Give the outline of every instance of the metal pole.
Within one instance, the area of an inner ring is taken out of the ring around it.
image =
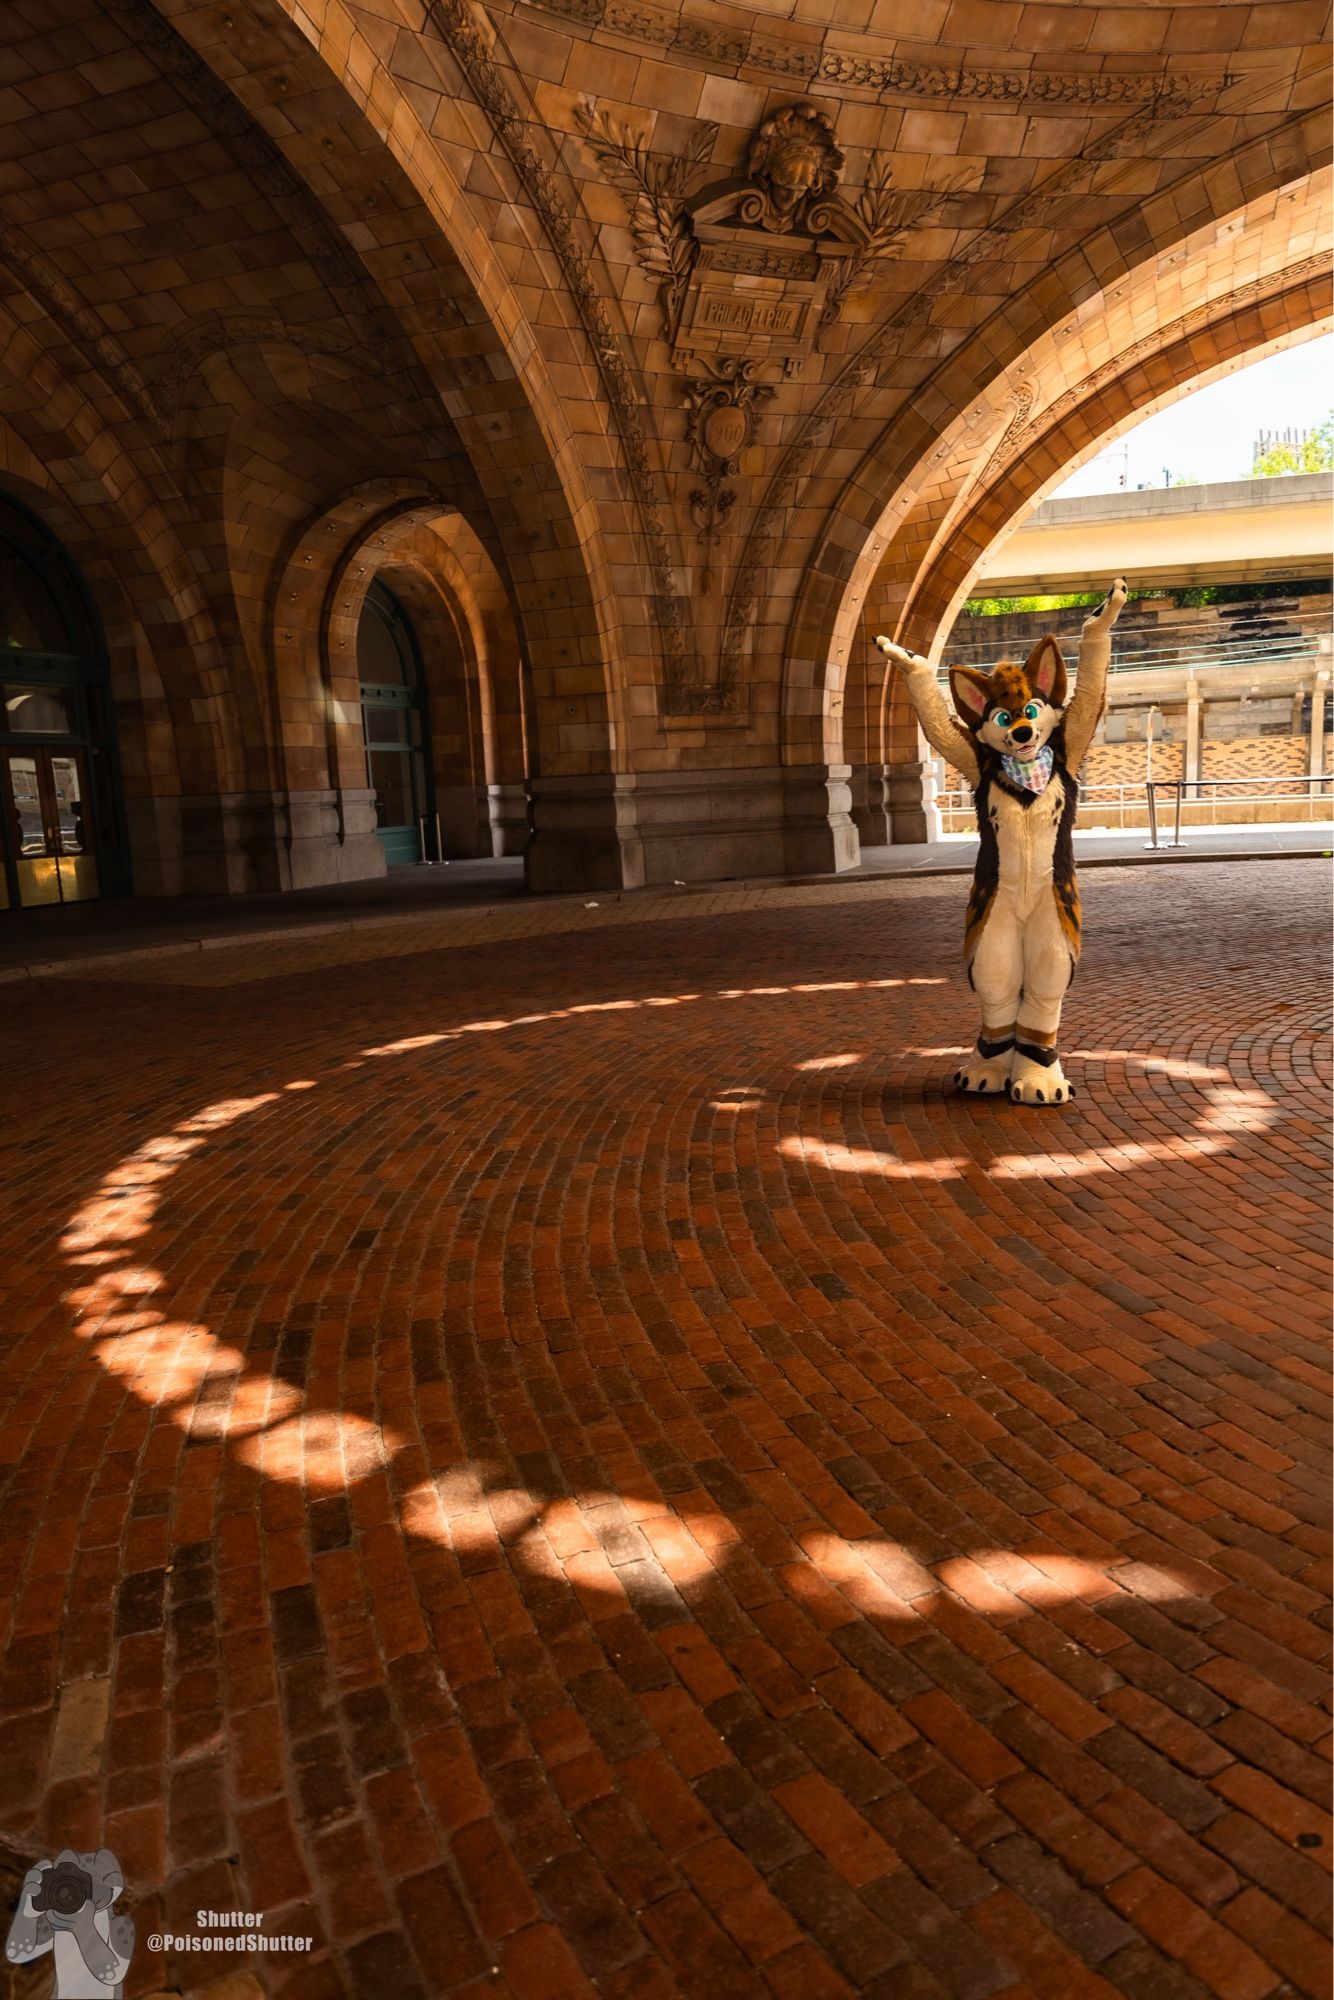
[[[419,847],[419,864],[426,866],[434,865],[428,860],[427,854],[426,827],[426,815],[420,815],[418,821]]]
[[[1173,846],[1178,847],[1182,844],[1180,837],[1182,803],[1186,780],[1177,780]]]
[[[443,857],[441,840],[440,817],[438,811],[434,816],[436,843],[436,862],[443,862]]]
[[[1158,845],[1155,788],[1155,782],[1151,779],[1147,779],[1145,784],[1151,834],[1150,842],[1145,843],[1146,848],[1157,849]]]

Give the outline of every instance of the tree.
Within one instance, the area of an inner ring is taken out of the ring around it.
[[[1277,443],[1257,457],[1250,478],[1273,477],[1296,473],[1318,473],[1334,469],[1334,410],[1326,421],[1303,439],[1299,445]]]
[[[1106,592],[1089,592],[1012,597],[980,597],[968,600],[964,607],[964,614],[970,616],[995,616],[1055,610],[1081,606],[1095,606],[1103,601]]]

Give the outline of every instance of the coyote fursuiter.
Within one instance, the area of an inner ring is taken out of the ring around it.
[[[878,636],[875,643],[904,673],[908,693],[926,738],[973,789],[981,844],[966,919],[965,962],[984,1017],[974,1052],[954,1076],[963,1091],[1007,1093],[1018,1104],[1063,1104],[1076,1094],[1063,1073],[1056,1047],[1062,1003],[1080,953],[1081,925],[1072,838],[1078,800],[1077,777],[1104,708],[1112,628],[1128,596],[1124,579],[1117,578],[1103,604],[1082,626],[1075,691],[1066,706],[1067,680],[1062,652],[1054,636],[1042,639],[1022,666],[1002,661],[990,675],[959,665],[948,670],[958,720],[949,713],[927,661]]]

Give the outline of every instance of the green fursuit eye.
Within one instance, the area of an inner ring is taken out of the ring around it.
[[[1031,702],[1025,707],[1024,714],[1025,718],[1031,721],[1037,719],[1041,711],[1039,703]]]
[[[991,719],[996,726],[1003,729],[1009,726],[1011,719],[1010,713],[1005,710],[998,710]]]

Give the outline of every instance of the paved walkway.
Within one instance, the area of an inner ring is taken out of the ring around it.
[[[1088,875],[1088,947],[1064,1037],[1077,1102],[1046,1113],[954,1097],[941,1087],[975,1024],[958,966],[962,885],[930,880],[719,894],[714,909],[573,911],[563,933],[520,934],[552,905],[474,914],[441,951],[434,919],[208,951],[74,964],[29,986],[7,1019],[0,1325],[0,1786],[0,1843],[26,1854],[109,1843],[125,1864],[139,1933],[192,1930],[197,1908],[263,1910],[268,1931],[315,1938],[312,1956],[256,1959],[261,1990],[302,2000],[496,1994],[522,2000],[993,2000],[1256,2000],[1321,1992],[1326,1978],[1325,1460],[1324,877],[1309,861]],[[132,1991],[200,1989],[219,1962],[141,1954]]]
[[[132,899],[5,913],[0,918],[0,984],[72,960],[146,951],[189,950],[293,932],[377,927],[526,901],[521,858],[457,861],[431,867],[394,869],[388,877],[297,892],[236,897]],[[784,878],[542,898],[531,907],[560,915],[523,918],[522,923],[564,929],[568,911],[597,907],[610,915],[623,906],[640,906],[632,920],[716,907],[718,894],[744,899],[730,907],[756,906],[792,889],[890,881],[905,875],[933,876],[972,872],[977,839],[953,835],[938,843],[864,849],[860,867],[836,876]],[[1334,827],[1295,825],[1190,830],[1182,848],[1145,855],[1143,834],[1084,831],[1074,836],[1080,866],[1269,858],[1276,855],[1328,856]]]

